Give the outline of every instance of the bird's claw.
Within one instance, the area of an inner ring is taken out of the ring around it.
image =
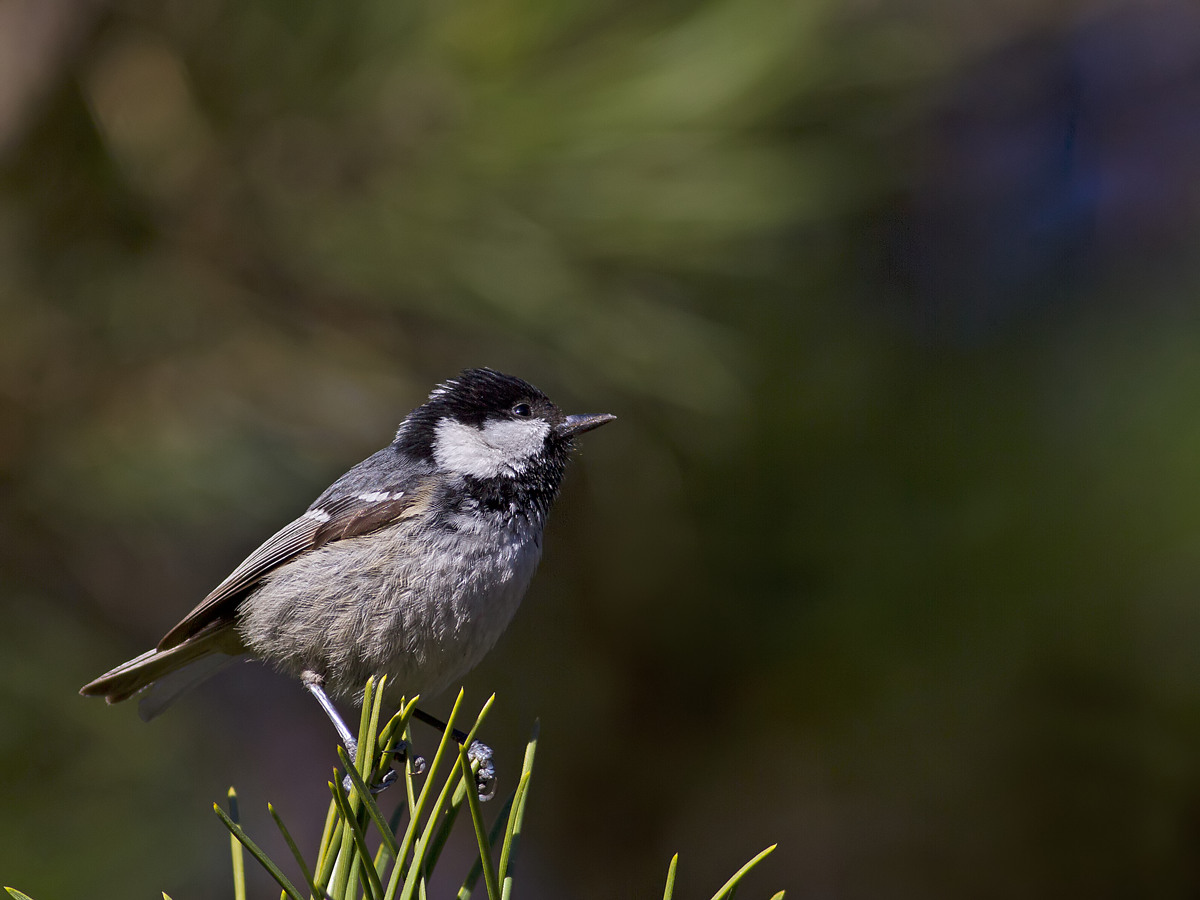
[[[378,782],[367,786],[372,795],[377,795],[393,785],[398,778],[398,773],[393,769],[389,769]],[[353,793],[354,789],[354,782],[348,774],[343,777],[343,790],[349,795]]]
[[[407,741],[399,741],[391,750],[389,755],[392,761],[402,763],[408,759],[413,775],[422,775],[426,769],[426,760],[420,756],[409,756],[409,746]],[[371,790],[372,794],[378,794],[396,782],[399,776],[395,769],[389,768],[379,783],[372,785]]]
[[[388,768],[378,783],[370,784],[369,789],[372,795],[377,795],[393,785],[399,777],[396,769]],[[401,740],[389,751],[384,751],[384,755],[389,757],[393,761],[401,762],[408,758],[409,747],[407,742]],[[425,760],[419,756],[413,756],[411,760],[413,774],[421,774],[425,771],[426,765]],[[348,774],[343,778],[343,788],[349,794],[353,788],[353,782]],[[353,759],[354,755],[349,756]]]
[[[379,783],[371,785],[370,790],[373,795],[377,795],[392,785],[398,778],[398,773],[393,769],[389,769],[383,776]]]
[[[473,741],[467,751],[468,761],[473,765],[478,763],[475,779],[479,801],[488,801],[494,796],[496,787],[496,771],[491,748],[479,741]]]
[[[475,741],[468,747],[467,754],[469,763],[476,767],[475,784],[480,801],[488,801],[494,797],[496,785],[496,771],[491,747],[479,741]],[[427,767],[424,757],[407,755],[409,748],[407,742],[400,742],[390,752],[393,760],[399,762],[408,760],[414,775],[422,775]],[[389,768],[378,783],[372,784],[369,789],[373,795],[381,793],[396,782],[399,776],[396,770]],[[353,782],[348,774],[343,778],[343,788],[349,794],[353,789]]]
[[[409,747],[406,741],[401,741],[395,747],[392,752],[392,756],[395,761],[403,763],[406,759],[409,761],[414,775],[422,775],[426,771],[427,765],[425,759],[420,756],[409,756]]]

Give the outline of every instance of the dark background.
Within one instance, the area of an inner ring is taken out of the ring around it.
[[[38,897],[230,897],[227,835],[209,809],[235,783],[249,828],[280,855],[264,805],[272,800],[310,852],[322,823],[334,741],[323,716],[297,685],[252,664],[224,674],[153,723],[75,695],[81,683],[149,646],[255,545],[308,504],[335,475],[380,446],[434,383],[469,365],[487,364],[531,379],[572,412],[616,412],[621,421],[585,439],[548,530],[544,564],[514,625],[467,683],[469,705],[500,693],[487,727],[509,790],[534,718],[543,729],[516,889],[523,898],[660,897],[669,857],[681,852],[680,897],[709,896],[746,858],[779,841],[743,896],[836,897],[1196,897],[1200,882],[1200,15],[1191,2],[640,0],[110,2],[8,0],[0,14],[0,879]],[[469,833],[446,862],[447,886],[464,872]]]

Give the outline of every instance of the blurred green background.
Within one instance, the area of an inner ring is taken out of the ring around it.
[[[486,735],[511,774],[535,716],[543,732],[517,883],[521,897],[592,899],[659,896],[670,854],[681,852],[680,894],[705,897],[758,849],[780,843],[742,893],[796,897],[1197,897],[1200,882],[1200,12],[1192,2],[615,0],[129,2],[0,0],[0,799],[0,880],[39,897],[229,897],[228,838],[208,806],[236,783],[250,832],[270,841],[269,799],[308,848],[316,847],[334,755],[329,725],[297,685],[251,663],[212,681],[152,724],[76,695],[78,685],[151,644],[260,541],[306,506],[335,475],[380,446],[434,383],[469,365],[490,365],[531,379],[572,412],[615,412],[621,421],[584,441],[550,525],[542,569],[515,623],[467,686],[470,705],[500,692]],[[445,868],[462,876],[470,834]]]

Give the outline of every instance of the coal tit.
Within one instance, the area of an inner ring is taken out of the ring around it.
[[[262,544],[152,649],[86,684],[80,691],[116,703],[152,685],[140,705],[143,718],[152,718],[180,693],[231,660],[246,656],[262,659],[303,681],[338,725],[340,721],[326,694],[359,702],[366,678],[385,674],[397,694],[432,696],[453,684],[477,664],[508,625],[524,595],[541,553],[543,526],[558,491],[574,437],[615,419],[611,414],[565,415],[540,391],[523,380],[484,368],[467,370],[436,388],[401,424],[392,443],[340,476],[305,512]]]

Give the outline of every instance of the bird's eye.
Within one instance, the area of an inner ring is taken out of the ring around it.
[[[521,418],[529,418],[532,414],[531,406],[527,403],[522,402],[516,404],[512,407],[511,412],[514,416]]]

